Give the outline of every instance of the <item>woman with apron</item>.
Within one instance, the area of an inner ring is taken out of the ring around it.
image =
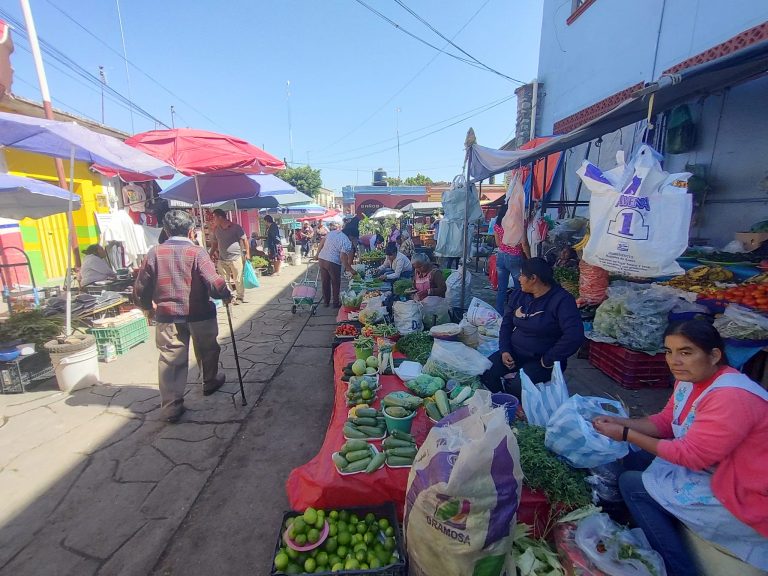
[[[768,412],[768,392],[743,374],[728,366],[721,337],[713,326],[704,320],[690,320],[669,327],[665,335],[666,360],[676,380],[673,395],[662,412],[645,418],[635,419],[600,416],[593,421],[595,430],[613,439],[627,441],[655,458],[645,470],[624,472],[619,479],[619,486],[626,505],[654,548],[663,557],[669,576],[697,575],[697,568],[680,532],[680,522],[699,536],[723,548],[743,561],[762,570],[768,570]],[[640,460],[641,452],[626,459]]]

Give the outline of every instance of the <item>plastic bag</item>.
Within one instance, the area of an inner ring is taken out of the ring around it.
[[[523,476],[519,461],[519,450],[503,408],[490,409],[490,394],[479,389],[470,401],[470,406],[453,413],[433,428],[420,448],[410,472],[407,486],[404,523],[410,574],[417,576],[462,576],[481,573],[488,576],[500,576],[515,573],[510,561]]]
[[[445,298],[434,296],[429,296],[420,301],[422,308],[422,318],[424,328],[430,328],[437,325],[450,322],[448,304]]]
[[[461,342],[470,347],[477,349],[479,345],[479,337],[478,328],[470,322],[465,314],[459,325],[462,330],[460,337]]]
[[[469,305],[466,317],[470,322],[476,326],[481,326],[497,324],[498,325],[501,323],[502,317],[493,306],[482,300],[476,297],[473,297]]]
[[[249,289],[256,288],[260,287],[260,282],[250,261],[246,260],[244,265],[243,272],[243,282],[244,288]]]
[[[628,443],[613,440],[597,432],[591,422],[596,416],[603,415],[629,417],[620,402],[598,397],[583,397],[577,394],[562,404],[549,420],[545,438],[545,446],[562,457],[575,468],[592,468],[612,462],[627,455],[629,448]]]
[[[623,152],[617,154],[618,167],[605,173],[586,160],[576,172],[591,193],[589,210],[591,235],[583,253],[583,259],[590,264],[599,266],[611,272],[638,277],[652,277],[683,274],[683,270],[676,260],[687,248],[693,198],[687,192],[687,183],[690,173],[669,174],[661,169],[659,153],[644,144],[625,166]]]
[[[492,363],[480,353],[460,342],[447,341],[436,339],[433,344],[432,350],[423,370],[427,374],[440,377],[445,380],[456,379],[460,384],[471,383],[475,378],[491,368]]]
[[[404,335],[423,330],[423,326],[421,306],[418,302],[412,301],[408,301],[402,302],[398,301],[393,303],[392,307],[395,326],[400,334]]]
[[[652,549],[642,530],[637,528],[631,530],[618,525],[606,514],[600,513],[589,516],[580,521],[576,529],[575,538],[576,543],[581,550],[601,571],[614,576],[667,576],[665,565],[659,553]]]
[[[461,300],[461,279],[463,266],[459,266],[457,270],[451,273],[446,280],[446,299],[450,308],[464,309],[468,307],[472,297],[471,292],[471,275],[468,271],[465,278],[465,301],[463,306]]]
[[[520,374],[522,389],[522,405],[528,422],[533,425],[546,426],[550,418],[568,398],[568,391],[559,361],[555,361],[551,379],[548,383],[534,384],[524,371],[520,369]]]
[[[730,338],[742,340],[752,340],[760,342],[768,339],[768,318],[758,313],[741,306],[731,304],[727,306],[723,315],[714,321],[714,326],[723,338]]]

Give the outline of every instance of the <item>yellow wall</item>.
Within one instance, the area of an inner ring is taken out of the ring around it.
[[[37,283],[42,284],[63,278],[66,272],[67,250],[67,214],[59,214],[37,220],[25,219],[20,222],[20,227],[25,250],[29,255]],[[105,193],[99,174],[91,172],[86,162],[75,162],[74,192],[81,197],[81,208],[73,213],[73,217],[80,249],[97,242],[99,237],[94,212],[107,212],[109,208],[97,206],[96,195]],[[3,149],[8,171],[13,174],[35,178],[59,185],[53,158],[11,149]],[[65,175],[69,178],[69,161],[64,159]]]

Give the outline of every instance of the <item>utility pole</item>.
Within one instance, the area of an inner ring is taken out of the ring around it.
[[[292,127],[291,112],[290,95],[291,97],[290,88],[290,79],[286,83],[287,113],[288,111],[288,124],[289,146],[290,162],[292,166],[294,161],[293,146]]]
[[[119,0],[115,0],[117,11],[122,43],[123,56],[126,74],[129,102],[129,108],[131,127],[131,133],[135,134],[133,110],[133,103],[130,78],[129,68],[123,24],[120,8]]]
[[[101,82],[101,123],[105,125],[105,110],[104,91],[104,87],[106,84],[106,79],[104,69],[104,67],[100,65],[99,67],[99,74]]]
[[[171,119],[172,129],[175,129],[175,110],[173,105],[171,105],[170,108]]]
[[[398,180],[402,179],[401,178],[401,162],[400,149],[399,126],[399,115],[401,111],[400,107],[395,108],[396,118],[396,127],[397,149],[398,173]]]
[[[306,151],[307,161],[307,166],[309,167],[311,166],[310,157],[310,150]]]

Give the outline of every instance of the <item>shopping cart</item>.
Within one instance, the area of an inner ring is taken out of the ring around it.
[[[308,264],[303,280],[299,282],[292,283],[292,295],[293,303],[291,311],[294,315],[298,310],[310,309],[312,314],[316,314],[317,308],[320,302],[315,300],[317,294],[319,283],[319,265],[316,269],[315,279],[310,281],[309,277],[311,264]]]

